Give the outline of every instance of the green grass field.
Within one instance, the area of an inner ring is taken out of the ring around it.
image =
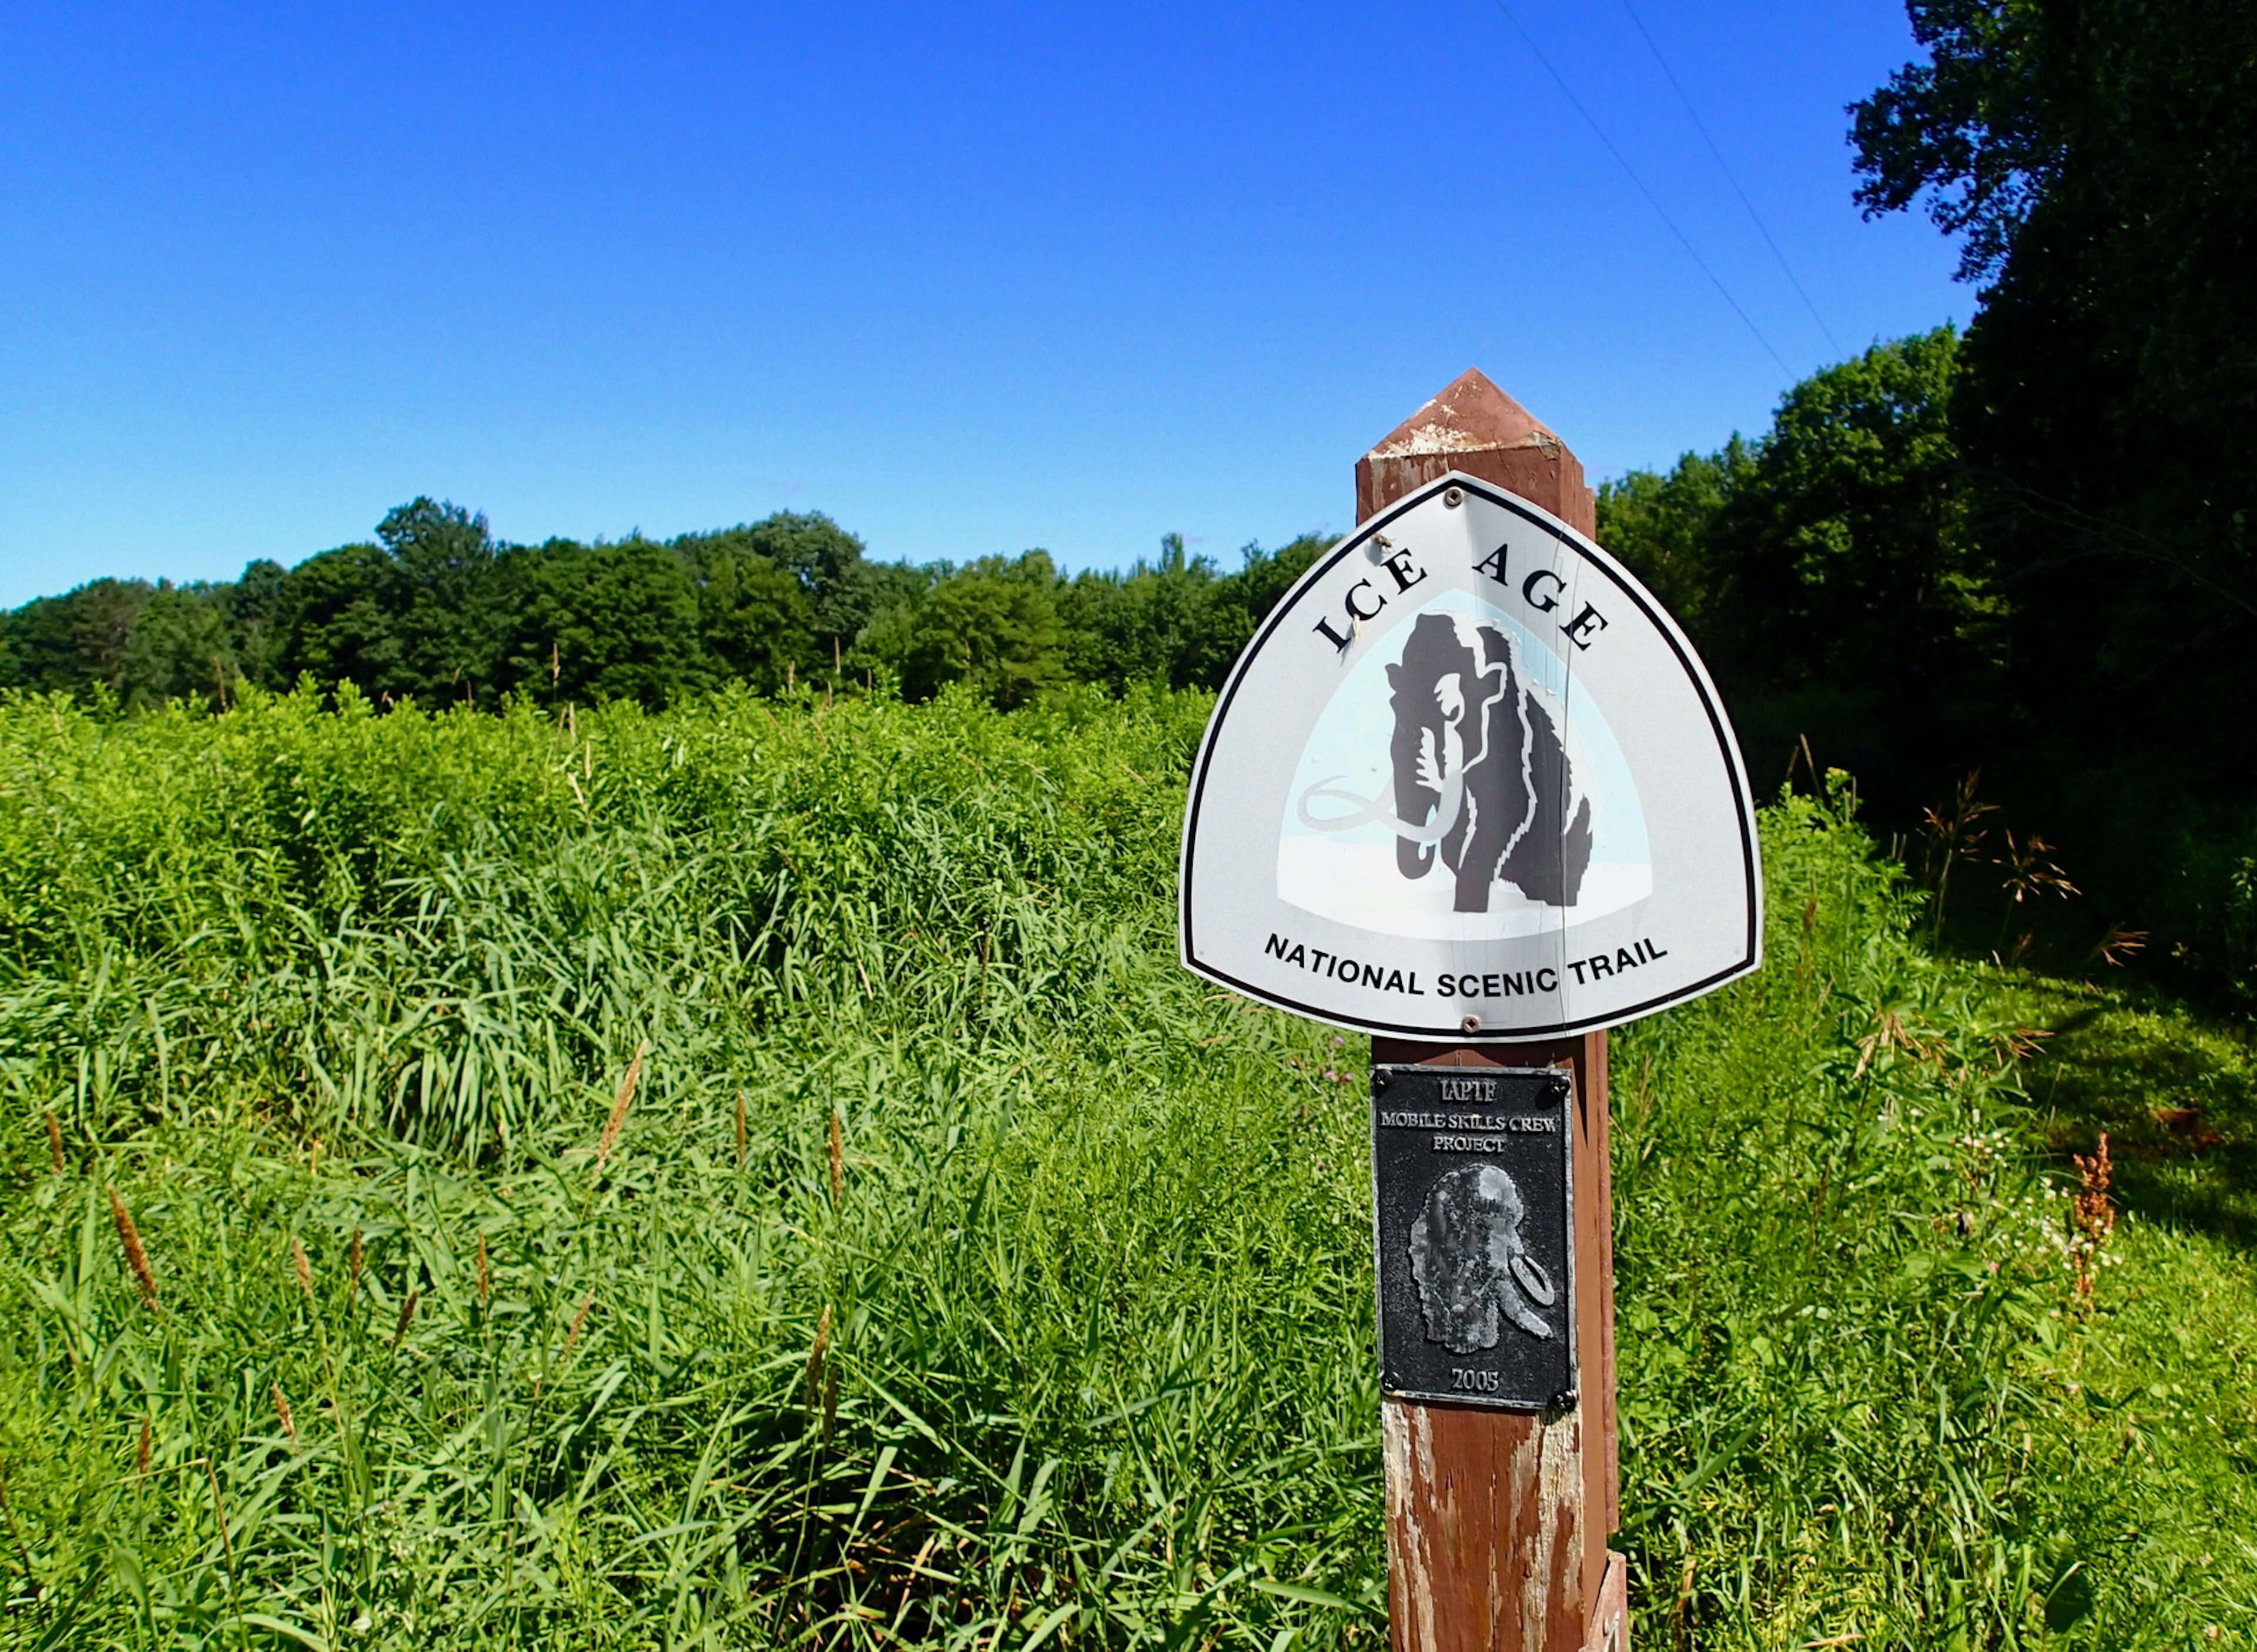
[[[98,722],[46,701],[0,705],[0,1634],[25,1647],[537,1646],[1379,1647],[1385,1638],[1362,1044],[1212,992],[1174,964],[1171,893],[1182,782],[1206,697],[1063,697],[1024,711],[727,697],[673,713],[420,717],[257,697],[229,716]],[[2183,1647],[2257,1639],[2251,1059],[2239,1033],[2100,992],[1935,961],[1907,937],[1914,905],[1836,797],[1766,810],[1770,962],[1751,982],[1617,1034],[1614,1057],[1624,1520],[1643,1647]],[[2111,1130],[2125,1211],[2078,1293],[2064,1156]]]

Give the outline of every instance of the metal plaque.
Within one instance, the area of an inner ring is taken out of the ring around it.
[[[1379,1065],[1372,1072],[1375,1218],[1382,1385],[1388,1395],[1537,1411],[1572,1407],[1577,1385],[1573,1258],[1572,1118],[1570,1078],[1564,1070]]]

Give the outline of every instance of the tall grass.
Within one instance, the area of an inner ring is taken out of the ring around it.
[[[1361,1047],[1204,988],[1173,964],[1171,888],[1182,777],[1208,702],[1149,693],[1020,710],[727,696],[680,712],[422,717],[255,696],[229,716],[102,723],[41,700],[0,710],[0,1486],[8,1623],[39,1644],[732,1646],[1377,1646],[1384,1601]],[[1757,1647],[1856,1633],[1875,1646],[2180,1643],[2178,1618],[2118,1621],[2079,1543],[2109,1508],[2075,1466],[2053,1362],[2077,1333],[2055,1197],[2015,1144],[2013,1034],[1906,941],[1906,898],[1836,801],[1786,801],[1765,815],[1774,962],[1757,981],[1622,1036],[1616,1055],[1626,1520],[1643,1635]],[[113,1188],[149,1270],[129,1267]]]

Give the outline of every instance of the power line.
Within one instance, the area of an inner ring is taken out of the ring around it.
[[[1790,282],[1836,355],[1842,353],[1841,347],[1748,196],[1631,0],[1622,0],[1624,8],[1733,190]]]
[[[1493,1],[1554,82],[1688,255],[1782,371],[1792,378],[1794,371],[1701,255],[1645,183],[1572,89],[1503,0]]]

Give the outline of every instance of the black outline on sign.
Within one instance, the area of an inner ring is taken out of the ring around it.
[[[1312,565],[1270,612],[1234,666],[1200,744],[1187,806],[1179,865],[1179,961],[1190,971],[1245,996],[1332,1025],[1387,1034],[1474,1042],[1511,1042],[1617,1025],[1688,1000],[1760,966],[1760,883],[1751,827],[1753,813],[1737,749],[1707,677],[1667,614],[1592,541],[1535,505],[1482,480],[1452,470],[1363,522],[1321,561]],[[1244,676],[1264,645],[1300,599],[1336,566],[1396,519],[1452,485],[1514,513],[1560,540],[1608,578],[1667,641],[1709,719],[1734,792],[1746,892],[1746,940],[1740,960],[1684,987],[1617,1011],[1551,1025],[1467,1031],[1372,1020],[1315,1006],[1255,986],[1197,958],[1192,925],[1192,880],[1196,833],[1213,742]]]

